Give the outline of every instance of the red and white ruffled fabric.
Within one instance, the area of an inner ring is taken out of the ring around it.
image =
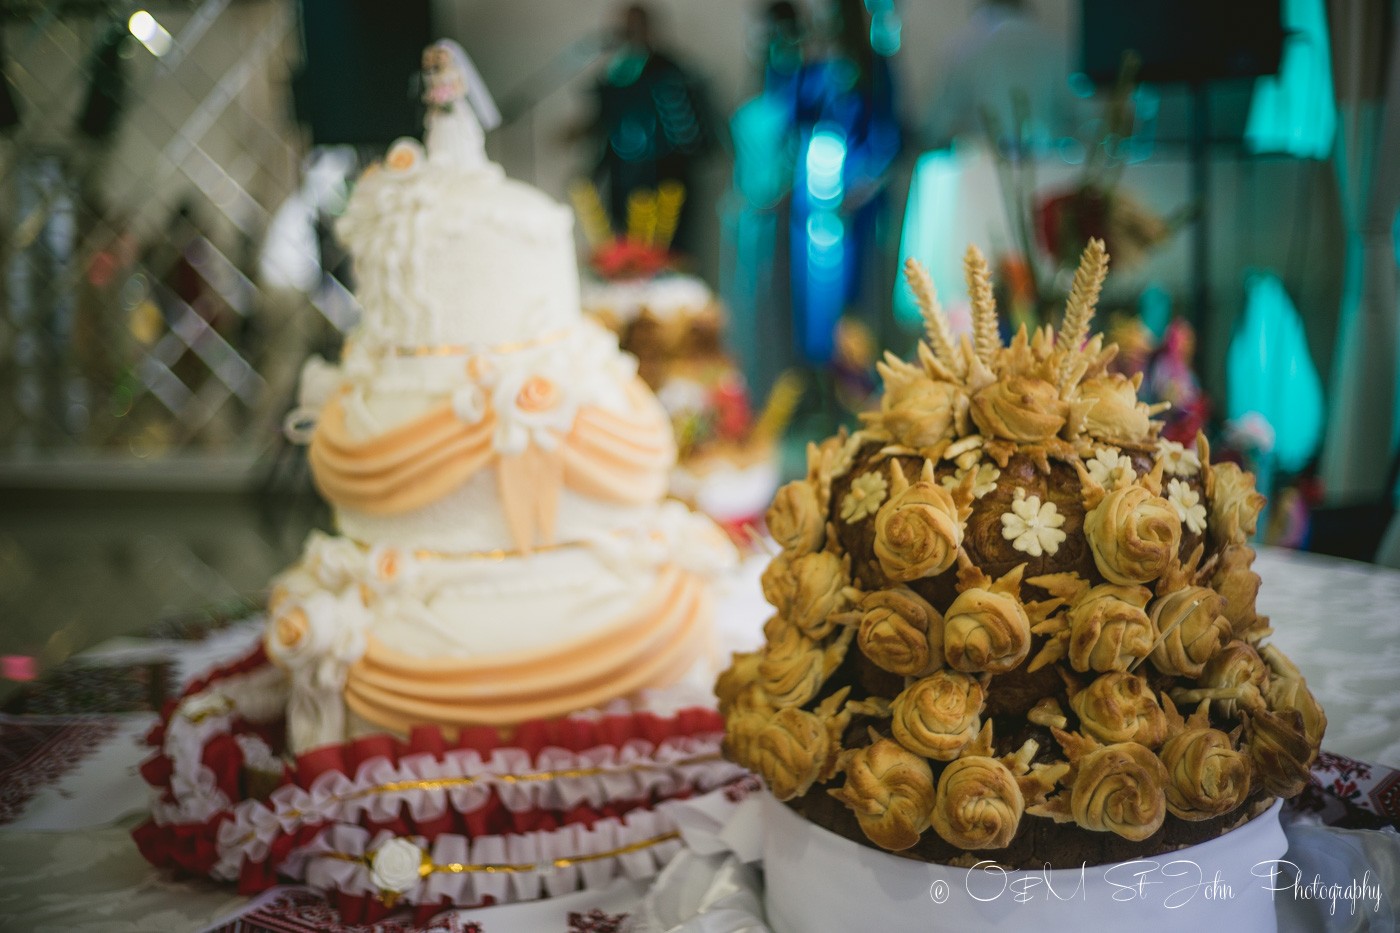
[[[523,901],[656,874],[682,846],[666,804],[718,788],[745,774],[718,754],[724,723],[714,710],[700,707],[658,712],[623,703],[557,720],[526,723],[507,746],[494,729],[467,729],[453,742],[435,728],[417,728],[406,741],[382,734],[312,750],[291,763],[277,756],[285,737],[286,680],[259,649],[191,684],[147,738],[156,751],[141,767],[154,792],[151,818],[133,833],[140,849],[151,863],[238,884],[246,894],[290,880],[322,890],[348,920],[374,921],[397,905],[412,905],[420,920],[450,907]],[[421,848],[428,865],[451,866],[386,891],[371,871],[375,851],[393,839]]]

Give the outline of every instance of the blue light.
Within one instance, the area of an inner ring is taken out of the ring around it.
[[[807,192],[816,207],[829,207],[839,203],[844,194],[844,171],[847,152],[845,133],[839,126],[829,123],[818,123],[808,144],[805,163]]]

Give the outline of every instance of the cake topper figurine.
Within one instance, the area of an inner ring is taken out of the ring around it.
[[[422,58],[423,101],[427,109],[425,141],[429,159],[469,167],[485,164],[484,132],[495,128],[501,121],[500,113],[482,78],[460,45],[451,40],[439,40],[426,48]]]

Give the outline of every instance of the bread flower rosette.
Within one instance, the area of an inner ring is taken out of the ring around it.
[[[1136,443],[1146,438],[1150,431],[1149,408],[1137,400],[1138,380],[1114,373],[1087,379],[1079,385],[1079,399],[1093,402],[1086,415],[1085,428],[1090,435],[1105,440],[1121,443]]]
[[[999,673],[1012,670],[1026,658],[1031,642],[1030,620],[1020,599],[1013,594],[978,587],[961,592],[945,614],[944,637],[944,651],[949,665],[958,671]]]
[[[848,627],[828,647],[819,644],[794,627],[789,626],[775,630],[776,636],[768,641],[756,668],[756,680],[774,707],[803,706],[816,697],[822,685],[842,660],[854,633]]]
[[[1025,801],[1017,781],[1009,768],[998,759],[982,756],[968,756],[953,761],[943,771],[938,782],[936,802],[930,817],[931,825],[941,838],[953,845],[970,850],[996,849],[1008,846],[1015,835],[1025,808]]]
[[[788,553],[797,557],[817,550],[824,544],[826,529],[825,516],[819,504],[816,486],[805,480],[796,480],[785,485],[778,490],[766,514],[766,525],[771,536]]]
[[[1243,471],[1237,464],[1224,462],[1211,465],[1206,475],[1206,496],[1209,507],[1209,526],[1217,539],[1230,544],[1244,544],[1255,532],[1259,515],[1267,499],[1256,489],[1252,474]]]
[[[1181,521],[1169,502],[1140,485],[1126,485],[1108,492],[1085,516],[1084,529],[1098,569],[1109,582],[1126,585],[1141,584],[1157,579],[1166,571],[1177,554],[1181,538]]]
[[[1094,751],[1079,762],[1072,789],[1072,803],[1075,820],[1081,827],[1095,831],[1110,831],[1135,842],[1145,839],[1160,829],[1165,817],[1165,788],[1167,776],[1165,767],[1151,750],[1136,742],[1112,744]]]
[[[847,564],[830,552],[822,551],[795,558],[790,565],[792,591],[788,601],[788,619],[810,637],[820,639],[829,634],[836,625],[835,615],[845,610],[849,602]]]
[[[951,383],[931,379],[915,368],[903,363],[911,372],[906,375],[887,364],[882,364],[885,372],[899,377],[893,380],[887,377],[877,421],[898,443],[916,449],[932,447],[952,434],[959,406],[966,406],[961,390]]]
[[[1243,803],[1250,791],[1252,771],[1248,756],[1237,749],[1231,737],[1218,729],[1211,728],[1205,703],[1184,723],[1169,702],[1168,717],[1172,720],[1171,735],[1161,749],[1159,755],[1169,775],[1169,782],[1165,789],[1167,807],[1172,814],[1186,821],[1200,821],[1230,812]]]
[[[906,582],[939,574],[952,567],[963,539],[965,518],[970,511],[967,504],[935,481],[931,461],[926,461],[919,480],[910,484],[896,460],[891,465],[891,495],[877,511],[874,523],[874,552],[884,573],[893,581]]]
[[[891,726],[894,737],[906,748],[924,757],[942,761],[952,761],[977,735],[981,727],[980,715],[985,703],[985,690],[978,679],[961,672],[942,670],[913,682],[897,695],[891,705]]]
[[[1258,574],[1251,569],[1255,554],[1253,549],[1245,545],[1229,545],[1222,549],[1218,556],[1216,569],[1210,581],[1211,588],[1217,591],[1224,599],[1223,613],[1231,624],[1232,630],[1237,637],[1242,637],[1267,624],[1267,620],[1261,621],[1256,609],[1257,595],[1262,581]]]
[[[888,850],[897,851],[913,847],[929,824],[929,816],[934,804],[935,794],[931,769],[925,760],[894,741],[882,738],[863,748],[848,754],[844,760],[845,784],[829,793],[850,808],[866,836],[877,845]]]
[[[1136,661],[1148,655],[1156,638],[1156,631],[1144,608],[1152,595],[1145,587],[1104,584],[1090,589],[1069,608],[1068,659],[1076,671],[1125,671]]]
[[[1245,743],[1257,782],[1269,794],[1279,797],[1291,797],[1300,793],[1310,778],[1310,766],[1317,752],[1307,738],[1302,713],[1294,709],[1275,711],[1259,709],[1243,713]]]
[[[1223,599],[1211,589],[1197,586],[1188,586],[1171,592],[1154,602],[1149,610],[1149,615],[1161,636],[1161,641],[1151,653],[1151,661],[1156,668],[1164,673],[1179,676],[1200,677],[1208,660],[1232,637],[1229,621],[1223,614]]]
[[[1054,385],[1042,379],[1019,374],[998,380],[980,389],[972,396],[970,412],[973,421],[984,435],[1025,443],[1043,442],[1053,438],[1065,424],[1068,409]]]
[[[859,605],[861,613],[857,639],[860,649],[873,663],[886,670],[906,676],[917,676],[943,666],[943,618],[928,602],[906,587],[899,586],[867,594]]]
[[[1152,690],[1141,676],[1120,671],[1115,671],[1098,676],[1088,687],[1075,693],[1070,700],[1071,707],[1079,717],[1081,730],[1106,743],[1135,742],[1148,748],[1157,748],[1166,738],[1167,722],[1164,712]]]
[[[1269,687],[1269,668],[1251,645],[1239,640],[1235,640],[1228,643],[1208,660],[1197,682],[1198,688],[1173,690],[1173,698],[1181,702],[1193,703],[1209,698],[1226,717],[1235,717],[1239,708],[1256,708],[1262,704]]]

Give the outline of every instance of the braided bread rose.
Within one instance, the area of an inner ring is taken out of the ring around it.
[[[819,639],[826,637],[836,625],[833,615],[845,609],[848,604],[844,591],[847,585],[846,570],[841,560],[830,552],[822,551],[795,558],[791,565],[793,588],[789,605],[788,618],[812,638]]]
[[[1197,681],[1202,691],[1183,691],[1189,695],[1197,692],[1215,694],[1220,712],[1227,717],[1234,717],[1239,707],[1254,708],[1261,704],[1269,685],[1269,669],[1256,650],[1244,641],[1233,640],[1210,658]]]
[[[1079,399],[1095,402],[1086,415],[1085,428],[1090,435],[1101,439],[1122,443],[1132,443],[1142,440],[1149,432],[1150,424],[1147,406],[1140,403],[1137,396],[1137,387],[1133,380],[1120,374],[1114,373],[1084,380],[1079,387]]]
[[[765,516],[768,531],[779,545],[795,557],[820,549],[825,540],[825,516],[818,504],[818,492],[814,484],[805,480],[798,480],[786,484],[778,490]]]
[[[714,688],[720,714],[726,716],[733,707],[741,692],[757,679],[759,666],[763,658],[762,652],[734,652],[731,657],[731,665],[717,676]]]
[[[1076,763],[1077,771],[1071,791],[1071,812],[1077,825],[1092,831],[1110,831],[1130,841],[1142,841],[1157,831],[1164,821],[1166,810],[1164,789],[1168,781],[1165,765],[1147,748],[1132,741],[1096,748]]]
[[[1181,535],[1180,519],[1170,503],[1139,485],[1126,485],[1107,493],[1099,504],[1087,513],[1084,520],[1084,530],[1099,571],[1112,583],[1128,585],[1145,583],[1160,577],[1168,568],[1180,545]]]
[[[888,739],[879,739],[869,746],[851,754],[845,765],[846,777],[844,786],[829,792],[853,811],[862,830],[871,841],[888,850],[897,851],[913,847],[928,824],[935,797],[932,773],[926,760]]]
[[[977,679],[963,673],[943,670],[913,682],[897,695],[891,705],[893,735],[898,742],[909,750],[925,757],[943,761],[953,760],[977,735],[981,727],[980,714],[985,702],[985,691]]]
[[[1015,835],[1025,808],[1025,801],[1017,780],[1008,767],[997,759],[981,756],[968,756],[954,761],[945,768],[939,780],[936,800],[929,822],[941,838],[953,845],[970,850],[997,849],[1009,845]]]
[[[790,610],[796,586],[792,565],[792,559],[785,553],[779,553],[767,566],[762,573],[760,579],[762,591],[765,600],[778,611],[780,615],[786,615]]]
[[[1231,624],[1232,630],[1236,636],[1242,636],[1262,624],[1256,610],[1256,599],[1262,580],[1251,568],[1255,553],[1252,548],[1242,545],[1229,545],[1220,552],[1216,570],[1209,583],[1225,600],[1223,613]]]
[[[1106,743],[1133,741],[1148,748],[1156,748],[1167,736],[1167,719],[1152,690],[1141,676],[1120,671],[1102,674],[1088,686],[1071,697],[1070,704],[1080,719],[1083,731]]]
[[[954,563],[964,532],[962,519],[952,493],[929,478],[908,485],[896,462],[892,467],[892,495],[876,512],[874,551],[884,573],[892,580],[906,582],[942,573]]]
[[[1301,715],[1305,736],[1312,749],[1312,757],[1315,758],[1325,732],[1327,721],[1325,714],[1302,678],[1275,678],[1269,685],[1267,697],[1268,708],[1276,711],[1295,710]]]
[[[1145,587],[1104,584],[1091,588],[1077,599],[1068,611],[1070,626],[1068,657],[1074,669],[1080,672],[1126,670],[1137,660],[1147,656],[1158,634],[1144,609],[1152,594]]]
[[[1212,465],[1208,473],[1207,488],[1211,531],[1217,539],[1230,544],[1244,544],[1256,530],[1258,517],[1267,500],[1255,487],[1252,474],[1243,471],[1237,464],[1227,462]]]
[[[1167,740],[1159,753],[1170,779],[1165,789],[1166,804],[1171,813],[1183,820],[1196,821],[1208,819],[1231,811],[1243,803],[1249,792],[1251,779],[1250,758],[1234,748],[1229,736],[1215,728],[1195,728],[1182,732]]]
[[[1016,596],[978,587],[966,590],[958,596],[945,614],[944,635],[944,653],[950,666],[960,671],[1001,673],[1014,669],[1028,654],[1031,641],[1030,623],[1025,608]]]
[[[971,399],[971,417],[984,435],[1025,443],[1045,441],[1055,436],[1065,424],[1068,409],[1055,386],[1041,379],[1022,375],[1014,375],[997,381],[976,392]]]
[[[1176,676],[1200,677],[1206,663],[1231,637],[1230,623],[1222,613],[1222,598],[1208,587],[1188,586],[1170,593],[1156,601],[1149,610],[1149,615],[1160,634],[1161,641],[1151,653],[1152,664],[1161,672]]]
[[[767,642],[756,668],[757,681],[776,708],[802,706],[815,697],[825,679],[825,653],[820,645],[792,626],[777,631],[778,637]]]
[[[1310,765],[1316,753],[1305,733],[1302,713],[1293,709],[1276,712],[1260,709],[1243,713],[1246,745],[1256,779],[1266,792],[1277,797],[1291,797],[1300,793],[1310,778]]]
[[[874,663],[883,669],[906,676],[916,676],[940,668],[943,663],[943,618],[930,604],[907,587],[900,586],[867,594],[859,606],[862,612],[857,638],[861,651]]]
[[[886,390],[882,398],[879,422],[900,444],[917,449],[931,447],[948,436],[953,426],[958,403],[959,389],[950,383],[922,378],[915,378],[886,384]]]
[[[756,733],[748,745],[749,757],[748,766],[761,775],[776,798],[786,800],[805,794],[819,778],[830,753],[830,739],[827,727],[816,715],[796,708],[786,708],[778,711]],[[735,729],[732,721],[728,729]]]

